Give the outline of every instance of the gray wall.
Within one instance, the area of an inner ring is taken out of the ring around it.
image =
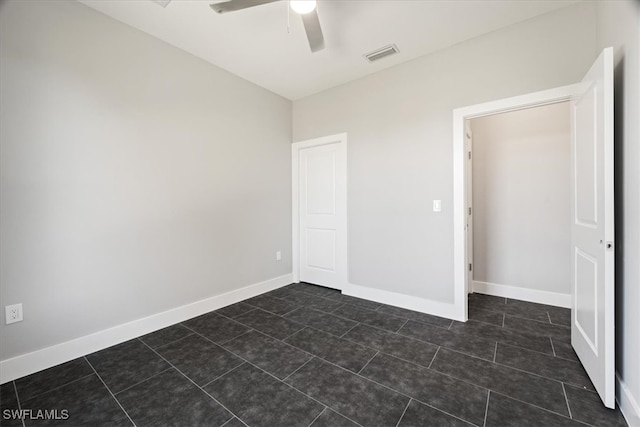
[[[640,304],[640,88],[640,3],[635,0],[612,2],[600,2],[598,9],[597,32],[598,37],[597,44],[599,49],[611,46],[615,48],[615,132],[616,192],[616,332],[617,371],[629,394],[635,399],[636,405],[640,405]],[[640,412],[635,419],[636,425],[640,425]]]
[[[6,2],[0,9],[1,169],[1,306],[22,302],[25,321],[0,328],[1,360],[28,352],[291,272],[291,219],[290,182],[291,102],[73,1]],[[275,262],[275,250],[283,250],[283,261]]]
[[[570,178],[571,168],[569,103],[562,103],[489,116],[471,120],[473,136],[473,278],[477,281],[569,295],[571,291],[571,231]]]
[[[453,303],[452,146],[452,112],[454,108],[574,83],[580,80],[596,56],[596,3],[587,2],[556,11],[474,39],[293,103],[294,140],[298,141],[348,131],[349,278],[351,283],[449,303]],[[442,213],[431,212],[432,199],[442,199]]]

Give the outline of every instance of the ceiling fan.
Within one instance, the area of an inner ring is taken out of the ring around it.
[[[292,10],[301,16],[309,44],[311,51],[315,53],[325,48],[323,35],[318,16],[316,5],[316,0],[287,0]],[[275,2],[280,0],[229,0],[210,4],[210,6],[216,13],[221,14],[227,13]],[[156,3],[165,8],[171,0],[152,0]]]

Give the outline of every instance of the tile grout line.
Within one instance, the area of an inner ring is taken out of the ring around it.
[[[553,323],[550,316],[548,309],[546,312],[549,322],[549,324],[553,324]]]
[[[378,349],[376,352],[365,364],[358,372],[357,374],[360,375],[361,373],[370,363],[380,352]]]
[[[506,314],[507,313],[502,313],[502,328],[505,328]]]
[[[156,347],[154,347],[159,349],[166,346],[179,342],[194,334],[192,332],[188,332],[190,333],[184,337],[174,340]],[[143,342],[142,337],[137,337],[137,339]],[[186,329],[187,329],[185,326],[181,325],[179,326],[181,326]]]
[[[76,379],[55,387],[51,389],[41,393],[36,394],[27,399],[24,399],[24,403],[25,403],[37,397],[39,397],[45,394],[55,391],[72,384],[77,382],[90,376],[93,375],[93,371],[92,373],[88,374]],[[18,399],[17,387],[14,380],[14,387],[16,387],[16,396]]]
[[[358,322],[356,322],[356,324],[350,328],[340,336],[338,337],[344,339],[345,336],[354,329],[358,326],[362,324]]]
[[[222,346],[231,342],[252,332],[256,331],[256,330],[252,328],[247,331],[239,335],[228,340],[223,341],[219,343],[215,343],[217,346],[222,347]]]
[[[395,331],[392,333],[396,333],[402,329],[409,321],[409,319],[406,319],[404,323]]]
[[[499,341],[496,341],[495,348],[494,347],[494,352],[493,363],[496,363],[497,354],[498,342]]]
[[[234,416],[228,420],[223,424],[219,427],[223,427],[228,425],[234,418],[241,422],[242,424],[242,425],[246,426],[248,425],[241,420],[241,419],[236,416]]]
[[[284,383],[287,379],[300,370],[314,359],[315,356],[310,358],[305,362],[293,371],[287,375],[287,376],[280,380],[281,381]]]
[[[147,347],[166,362],[185,378],[213,400],[215,402],[230,413],[232,416],[227,422],[234,417],[241,419],[237,415],[224,405],[212,396],[205,390],[196,383],[172,363],[159,353],[150,347],[148,345]]]
[[[551,344],[553,355],[554,357],[558,357],[555,351],[555,347],[551,338],[550,336],[549,339],[549,340]]]
[[[489,404],[491,392],[491,390],[489,390],[487,396],[487,400],[485,410],[484,420],[483,423],[483,427],[486,427],[486,423],[487,421]]]
[[[215,381],[228,374],[239,368],[243,365],[245,364],[244,360],[240,359],[241,363],[238,365],[232,368],[217,376],[208,382],[202,385],[202,389],[203,388],[209,385]],[[227,351],[226,349],[223,350]]]
[[[412,398],[410,398],[409,401],[406,406],[403,412],[398,420],[395,427],[398,427],[404,416],[412,400]]]
[[[430,369],[439,351],[441,347],[442,346],[438,346],[431,361],[427,367],[427,369]]]
[[[127,387],[114,393],[114,396],[123,392],[127,391],[132,388],[148,381],[167,371],[171,370],[171,367],[167,367],[167,368],[153,375],[133,384],[133,385]]]
[[[494,394],[502,396],[533,407],[540,410],[556,415],[563,417],[563,418],[571,420],[571,418],[565,414],[560,413],[543,407],[536,404],[525,401],[495,390],[489,390]],[[589,424],[582,422],[580,423],[584,424],[589,425]],[[573,419],[575,421],[581,421]]]
[[[325,413],[328,407],[326,405],[325,408],[309,423],[308,427],[311,427],[316,420],[324,413]]]
[[[25,427],[25,422],[24,418],[26,418],[22,416],[22,409],[20,399],[18,395],[17,387],[14,380],[12,383],[18,406],[18,410],[20,411],[21,418],[20,420],[23,427]]]
[[[328,407],[327,405],[300,390],[288,383],[286,383],[274,375],[258,366],[240,355],[230,350],[225,348],[225,350],[252,366],[283,384],[295,390],[323,406]],[[341,369],[343,368],[330,362],[320,358],[304,350],[298,348],[288,343],[282,342],[288,346],[301,351],[311,356],[311,360],[317,358],[335,366]],[[335,412],[350,420],[359,426],[362,425],[338,411],[336,408],[330,408]],[[211,342],[217,344],[214,341],[194,330],[194,333]],[[208,395],[215,401],[220,403],[208,393],[203,390]],[[263,334],[272,338],[277,340],[278,339],[267,334]],[[240,419],[235,413],[229,411],[235,416]],[[346,370],[352,374],[354,372]],[[305,364],[310,362],[308,360]],[[225,409],[229,410],[222,405]],[[181,372],[182,375],[186,376]]]
[[[572,413],[570,407],[568,400],[568,396],[567,396],[565,387],[564,383],[562,383],[563,395],[564,393],[565,400],[570,418],[573,419]]]
[[[87,356],[82,356],[92,369],[109,393],[114,400],[125,414],[132,424],[134,426],[136,426],[136,424],[132,419],[128,413],[105,382],[95,368],[88,359]]]

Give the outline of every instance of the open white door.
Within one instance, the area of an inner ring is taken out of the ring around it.
[[[472,159],[473,143],[471,125],[469,119],[465,123],[465,145],[467,152],[466,196],[467,206],[467,260],[468,262],[467,293],[472,293],[473,289],[472,285],[473,281],[473,267],[474,269],[473,260],[473,188],[473,157]]]
[[[573,293],[571,342],[578,356],[605,405],[610,408],[615,407],[614,280],[614,199],[613,176],[613,48],[607,48],[600,55],[583,80],[579,94],[572,98],[572,209],[572,283]]]
[[[347,282],[347,224],[346,179],[347,168],[346,157],[346,133],[293,144],[293,206],[294,228],[293,232],[294,260],[294,276],[297,280],[342,290]]]

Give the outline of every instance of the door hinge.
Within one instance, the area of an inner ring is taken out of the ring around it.
[[[472,213],[472,208],[470,207],[468,207],[468,215],[471,215]]]
[[[472,263],[469,263],[469,271],[472,271]]]
[[[468,154],[468,159],[471,159],[472,157],[471,151],[469,151]]]

